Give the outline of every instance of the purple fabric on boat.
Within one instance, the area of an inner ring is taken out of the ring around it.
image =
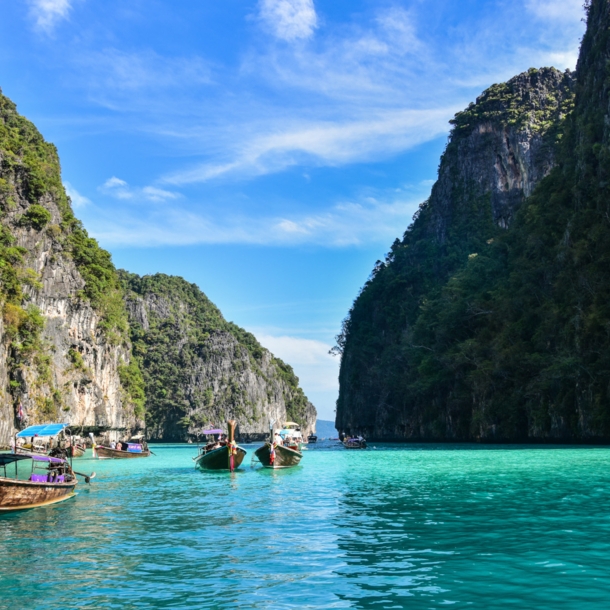
[[[55,481],[55,482],[60,483],[64,483],[65,481],[65,475],[59,475]]]
[[[142,452],[143,448],[141,444],[134,444],[130,443],[129,442],[127,451],[130,452]]]
[[[36,474],[32,474],[30,478],[30,481],[35,482],[47,482],[47,479],[48,475]]]
[[[31,456],[34,461],[38,461],[56,463],[65,463],[65,460],[64,460],[60,458],[56,458],[47,456],[43,456],[33,455]]]
[[[209,430],[205,430],[204,429],[203,434],[223,434],[223,431],[220,429],[211,429]]]

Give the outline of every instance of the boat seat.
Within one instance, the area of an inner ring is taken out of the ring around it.
[[[64,483],[65,481],[65,475],[61,475],[54,477],[50,474],[32,474],[29,480],[33,482],[43,482]]]
[[[30,481],[35,482],[48,482],[48,475],[44,474],[32,474],[30,478]]]

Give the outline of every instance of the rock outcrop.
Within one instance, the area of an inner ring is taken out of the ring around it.
[[[260,346],[253,336],[225,320],[218,310],[196,287],[179,278],[160,276],[144,278],[122,273],[122,284],[109,254],[90,238],[74,214],[62,184],[56,147],[46,142],[31,123],[17,113],[15,105],[0,93],[0,446],[7,446],[16,430],[32,424],[51,421],[67,422],[75,432],[92,433],[109,440],[146,427],[154,440],[182,440],[195,435],[208,423],[220,424],[230,418],[238,419],[241,438],[263,438],[270,421],[297,420],[307,433],[315,426],[316,411],[302,391],[292,369]],[[130,334],[136,342],[133,351]]]
[[[429,404],[418,406],[417,392],[419,355],[432,347],[415,343],[414,332],[422,311],[472,255],[480,252],[510,227],[521,205],[554,166],[557,142],[561,140],[565,116],[572,110],[574,102],[574,74],[544,67],[521,74],[506,83],[492,86],[464,111],[452,120],[453,129],[439,167],[439,175],[428,201],[423,203],[402,240],[396,240],[385,261],[379,261],[353,306],[338,338],[338,349],[342,354],[336,425],[339,431],[359,432],[372,438],[402,439],[409,438],[469,438],[463,422],[438,431],[426,423],[429,414],[437,412]]]
[[[0,329],[0,445],[7,445],[16,428],[46,421],[67,421],[80,431],[129,430],[143,425],[143,412],[137,410],[121,383],[119,370],[130,363],[130,348],[117,278],[108,255],[91,240],[74,216],[60,180],[60,168],[55,148],[44,141],[33,125],[18,114],[12,102],[0,94],[0,248],[2,315]],[[90,298],[97,282],[103,284],[105,299]],[[110,311],[118,305],[118,312]]]
[[[196,438],[207,427],[223,426],[230,419],[238,420],[238,437],[242,440],[263,440],[268,433],[270,420],[280,423],[290,420],[299,422],[305,435],[315,428],[316,410],[303,393],[291,368],[262,347],[251,334],[224,319],[221,313],[197,287],[180,278],[160,274],[142,277],[122,272],[134,351],[141,364],[145,382],[148,430],[149,438],[176,441]]]

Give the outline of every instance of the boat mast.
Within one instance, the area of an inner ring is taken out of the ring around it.
[[[227,425],[228,425],[228,440],[229,462],[229,468],[230,472],[234,472],[234,448],[235,442],[234,442],[236,422],[235,420],[230,420]]]

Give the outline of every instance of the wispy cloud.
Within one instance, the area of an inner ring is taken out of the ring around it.
[[[177,185],[205,181],[225,175],[248,177],[280,171],[288,167],[302,163],[332,166],[368,160],[372,157],[387,156],[409,148],[447,132],[447,122],[461,106],[457,105],[447,108],[424,110],[390,110],[378,109],[366,118],[341,123],[328,121],[306,125],[277,127],[274,133],[266,133],[238,144],[234,158],[224,163],[207,163],[191,169],[174,173],[163,178],[164,182]]]
[[[550,19],[568,22],[576,22],[584,16],[583,7],[583,0],[526,0],[526,6],[527,10],[536,16],[545,19]]]
[[[192,207],[180,206],[175,203],[165,206],[140,206],[145,189],[132,190],[118,178],[108,180],[104,192],[124,201],[126,205],[109,213],[104,206],[90,206],[87,211],[86,220],[91,233],[106,246],[128,246],[151,247],[166,245],[220,244],[238,243],[269,246],[274,245],[294,246],[312,244],[327,247],[341,247],[372,243],[386,244],[403,232],[429,188],[429,184],[423,184],[415,188],[409,187],[379,196],[366,196],[356,201],[344,201],[313,213],[297,213],[281,216],[240,215],[217,212],[211,204],[208,212],[194,212]]]
[[[152,186],[147,186],[142,188],[132,187],[125,181],[115,176],[111,176],[97,189],[102,193],[117,199],[126,200],[143,200],[155,202],[162,202],[179,198],[181,194]]]
[[[309,38],[317,26],[317,16],[314,5],[313,0],[260,0],[259,4],[260,18],[273,33],[276,37],[288,41]]]
[[[76,208],[82,208],[88,205],[92,204],[91,200],[84,196],[79,193],[69,182],[64,182],[64,186],[67,194],[70,198],[72,202],[72,205]]]
[[[51,32],[60,20],[67,19],[72,6],[71,0],[28,0],[30,7],[30,15],[34,20],[36,28],[47,33]]]
[[[338,390],[338,360],[328,354],[332,346],[321,341],[285,335],[276,336],[254,329],[253,332],[260,343],[274,354],[292,366],[306,392],[334,391]]]

